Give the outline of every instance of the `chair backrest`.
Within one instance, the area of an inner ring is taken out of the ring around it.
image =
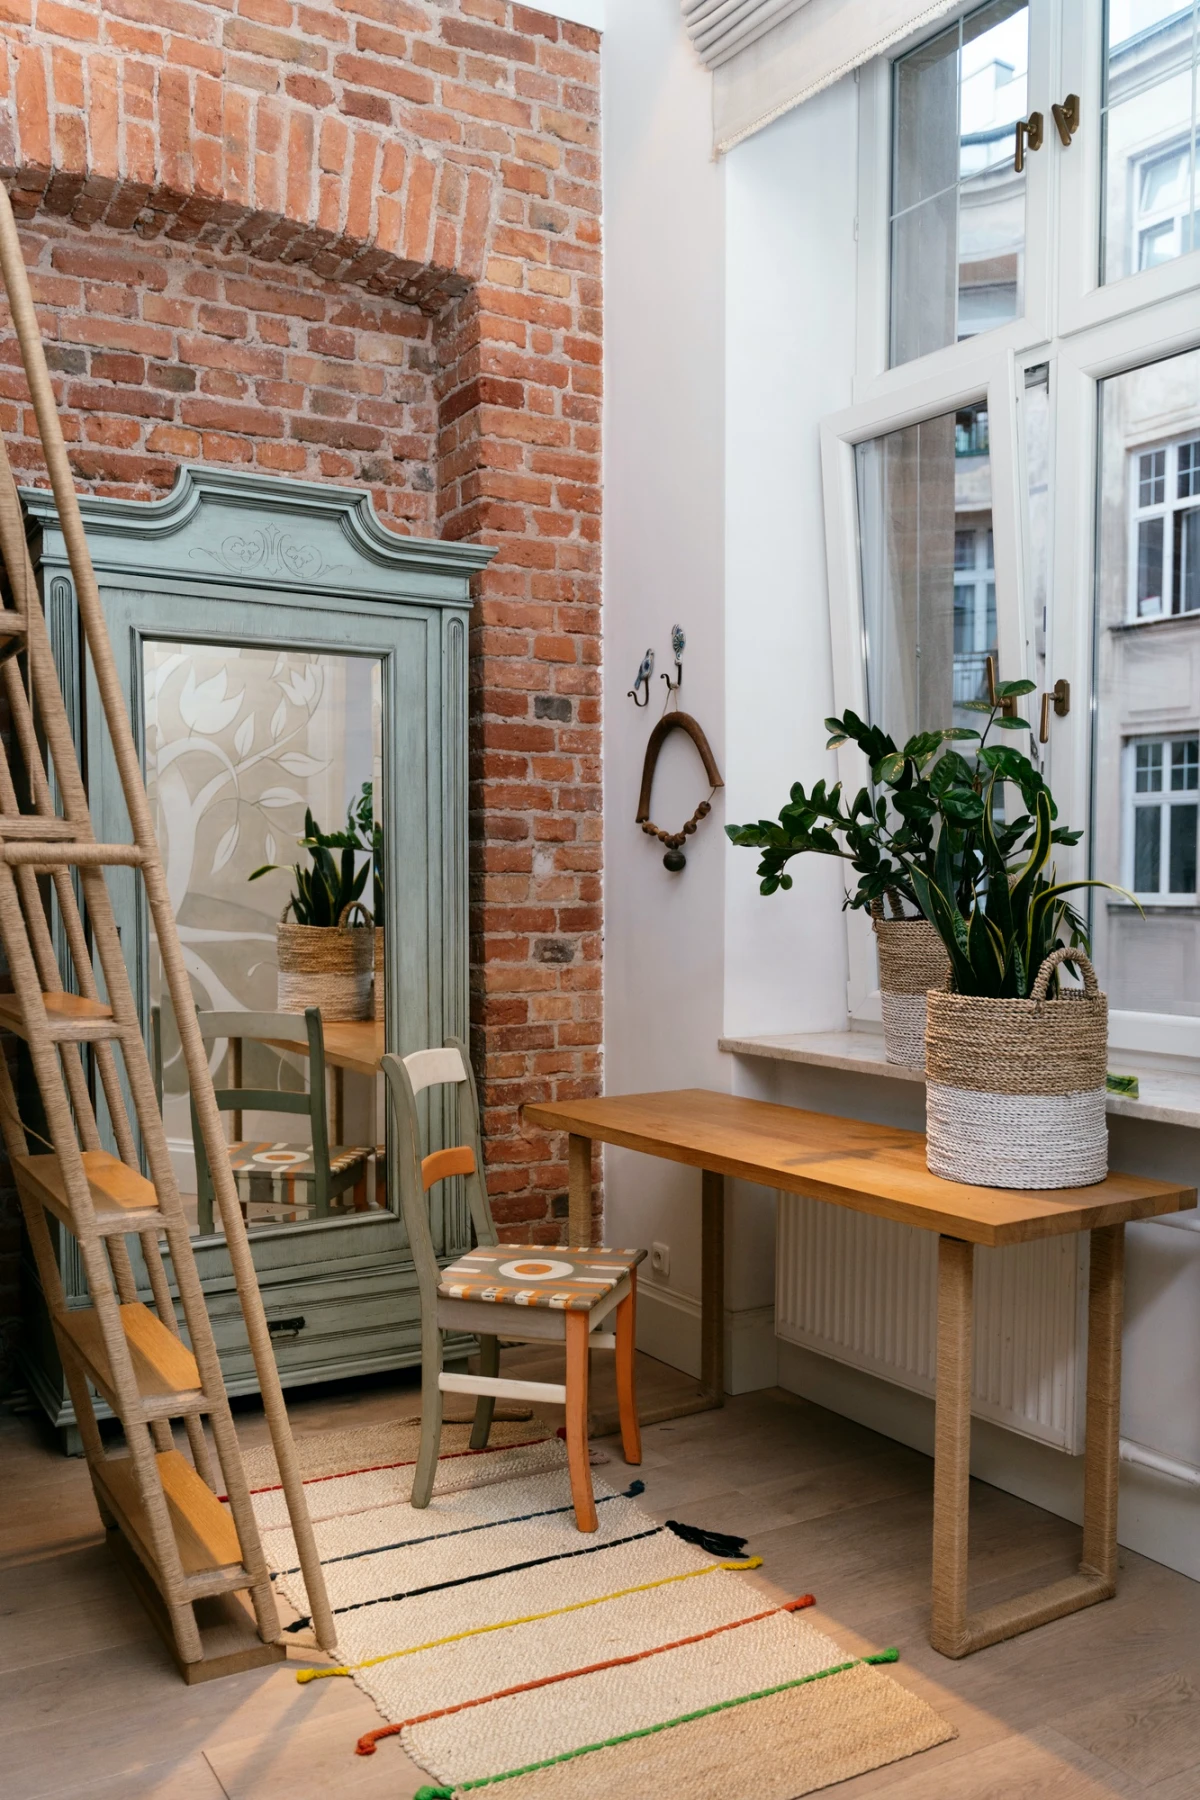
[[[438,1268],[431,1230],[427,1192],[435,1183],[454,1175],[465,1176],[465,1190],[477,1243],[492,1245],[498,1240],[486,1193],[477,1092],[465,1044],[449,1036],[442,1047],[413,1053],[404,1058],[388,1053],[382,1060],[392,1114],[402,1213],[418,1278],[423,1310],[436,1305]],[[430,1088],[452,1084],[456,1091],[458,1145],[424,1155],[417,1096]]]
[[[309,1120],[315,1176],[314,1198],[320,1211],[329,1204],[331,1178],[323,1029],[320,1008],[310,1007],[303,1014],[217,1011],[197,1011],[201,1035],[207,1044],[222,1038],[229,1039],[233,1086],[214,1089],[217,1108],[236,1114],[235,1131],[240,1131],[240,1117],[246,1111],[305,1115]],[[307,1092],[291,1093],[283,1090],[245,1087],[241,1084],[242,1044],[245,1040],[292,1046],[308,1054],[309,1078]],[[199,1197],[202,1205],[211,1193],[211,1177],[193,1110],[193,1128]]]

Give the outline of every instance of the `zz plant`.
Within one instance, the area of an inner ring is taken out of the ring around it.
[[[936,928],[950,958],[954,987],[960,994],[996,998],[1027,998],[1045,956],[1062,943],[1088,951],[1087,924],[1066,896],[1083,887],[1112,885],[1096,881],[1057,882],[1051,860],[1054,845],[1075,845],[1083,834],[1059,825],[1053,796],[1031,759],[1011,742],[988,742],[993,730],[1014,733],[1029,729],[1027,720],[1004,716],[1004,703],[1034,691],[1032,681],[997,683],[995,702],[972,702],[971,708],[989,715],[981,731],[957,727],[915,734],[902,746],[852,712],[826,721],[831,749],[851,740],[861,748],[870,767],[872,784],[846,805],[841,786],[818,781],[809,793],[797,782],[778,819],[725,828],[733,843],[759,850],[760,892],[770,894],[793,885],[786,865],[807,851],[847,860],[859,879],[844,903],[852,909],[868,908],[890,888],[903,896]],[[1019,792],[1024,810],[1011,819],[1005,816],[1005,784]]]

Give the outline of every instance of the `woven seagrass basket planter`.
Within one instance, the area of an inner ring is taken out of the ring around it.
[[[1106,1085],[1107,1051],[1107,998],[1100,993],[1092,964],[1081,951],[1062,948],[1046,957],[1028,1000],[978,998],[944,991],[928,995],[926,1053],[927,1089],[927,1165],[934,1175],[982,1186],[1043,1189],[1085,1186],[1103,1181],[1107,1172]],[[1067,991],[1052,999],[1045,997],[1054,968],[1070,959],[1084,973],[1084,992]]]
[[[383,1022],[385,1017],[386,989],[384,963],[384,928],[376,926],[373,933],[374,944],[373,1005],[373,1014],[376,1022]]]
[[[362,1020],[371,1016],[372,932],[369,926],[349,923],[355,907],[346,907],[337,926],[319,927],[300,925],[287,919],[290,900],[277,927],[277,1002],[280,1012],[300,1013],[310,1006],[319,1007],[326,1022]]]
[[[935,927],[922,917],[905,917],[898,894],[888,891],[893,917],[885,917],[882,899],[872,902],[872,921],[877,943],[885,1057],[888,1062],[920,1068],[925,1067],[926,995],[930,988],[943,988],[951,968],[942,940]]]

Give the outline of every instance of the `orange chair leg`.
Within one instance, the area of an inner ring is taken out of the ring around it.
[[[352,1195],[355,1211],[364,1212],[368,1210],[367,1166],[364,1160],[359,1177],[353,1186]]]
[[[566,1339],[566,1433],[570,1482],[577,1527],[582,1532],[595,1532],[599,1526],[592,1486],[588,1447],[588,1358],[589,1318],[585,1312],[566,1312],[565,1317]]]
[[[636,1289],[636,1270],[632,1270],[630,1293],[616,1308],[615,1329],[616,1344],[615,1369],[619,1417],[623,1454],[627,1464],[638,1465],[642,1459],[640,1429],[637,1412],[635,1363]]]

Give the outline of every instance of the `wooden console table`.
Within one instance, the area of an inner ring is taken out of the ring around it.
[[[922,1134],[697,1089],[525,1106],[528,1124],[570,1134],[570,1242],[579,1246],[591,1243],[592,1142],[610,1143],[702,1170],[702,1392],[690,1410],[723,1404],[724,1178],[728,1175],[937,1232],[939,1245],[932,1608],[930,1641],[941,1653],[957,1658],[1111,1596],[1116,1592],[1120,1377],[1125,1223],[1195,1206],[1197,1191],[1129,1174],[1111,1173],[1102,1184],[1073,1190],[1025,1191],[965,1186],[929,1174]],[[1081,1231],[1091,1233],[1083,1544],[1080,1573],[970,1616],[967,1610],[968,1517],[974,1246],[991,1248]]]

